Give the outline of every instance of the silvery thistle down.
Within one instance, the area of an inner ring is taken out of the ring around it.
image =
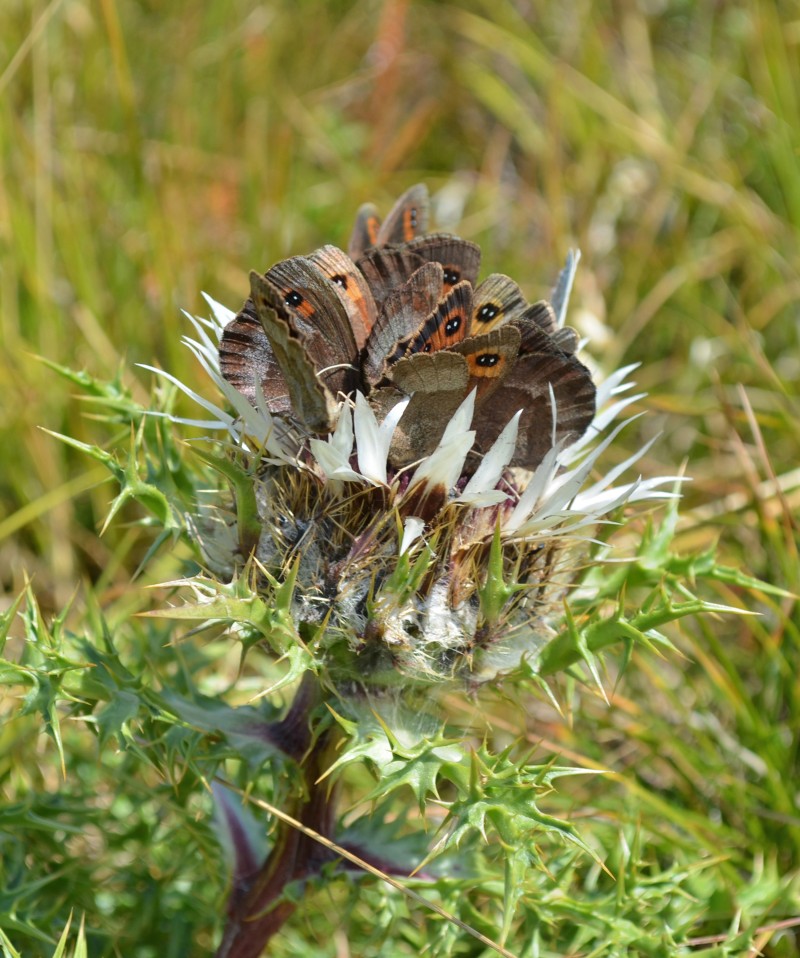
[[[243,834],[228,794],[216,793],[231,839],[234,875],[228,925],[218,956],[256,956],[297,905],[283,894],[287,884],[313,876],[332,859],[337,791],[326,777],[338,762],[348,723],[391,701],[417,708],[437,689],[473,689],[523,669],[533,675],[560,625],[573,571],[595,527],[625,503],[671,497],[675,476],[615,483],[647,451],[648,445],[604,475],[594,473],[601,455],[630,420],[619,420],[636,399],[627,378],[634,366],[616,371],[596,387],[596,414],[580,436],[559,435],[559,398],[551,384],[544,383],[545,449],[533,470],[514,465],[523,409],[512,411],[499,433],[476,452],[483,406],[476,409],[480,386],[462,396],[423,455],[398,465],[397,433],[414,396],[395,392],[377,402],[359,389],[336,395],[327,434],[309,429],[291,401],[276,411],[256,386],[245,396],[220,372],[220,342],[237,315],[209,298],[210,320],[189,316],[197,337],[184,339],[225,399],[229,412],[157,369],[208,412],[208,420],[175,420],[224,434],[204,458],[225,476],[232,493],[209,499],[192,524],[208,571],[183,583],[195,593],[195,616],[227,623],[247,648],[258,642],[289,667],[270,693],[299,681],[293,702],[281,722],[266,724],[261,734],[298,766],[296,800],[283,809],[292,821],[279,823],[269,855],[263,860]],[[551,298],[552,336],[570,352],[578,345],[564,322],[578,255],[571,253]],[[387,874],[404,868],[362,847],[352,848],[360,862]]]

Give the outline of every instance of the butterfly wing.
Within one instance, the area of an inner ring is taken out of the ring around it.
[[[447,233],[435,233],[420,237],[405,244],[404,249],[419,256],[424,260],[438,262],[443,266],[445,287],[449,289],[465,279],[475,287],[480,266],[480,248],[475,244]]]
[[[426,263],[413,273],[408,281],[388,295],[367,343],[363,367],[366,383],[376,386],[387,374],[388,366],[405,356],[409,342],[436,307],[443,295],[443,269],[438,263]]]
[[[378,314],[380,314],[389,295],[407,282],[410,278],[426,262],[423,258],[403,248],[376,248],[368,252],[357,261],[357,266],[364,276],[373,296]]]
[[[573,443],[586,431],[594,417],[596,392],[589,370],[573,356],[558,349],[547,334],[540,330],[538,344],[534,349],[533,336],[528,339],[528,352],[518,355],[512,367],[492,396],[491,401],[483,403],[475,421],[477,433],[476,447],[485,453],[516,411],[523,409],[515,454],[510,464],[533,470],[542,460],[553,444],[553,411],[550,392],[551,386],[555,400],[555,442]]]
[[[253,404],[257,404],[257,394],[262,394],[268,407],[273,413],[286,414],[292,412],[288,388],[284,375],[272,349],[270,342],[259,319],[252,299],[248,299],[239,313],[225,328],[219,346],[220,370],[225,379],[229,382]]]
[[[564,326],[555,331],[552,335],[553,343],[564,352],[570,354],[574,354],[579,346],[580,340],[579,336],[576,330],[570,327]]]
[[[552,335],[558,328],[556,314],[551,304],[543,299],[528,306],[519,318],[519,322],[521,326],[529,325],[537,327]]]
[[[358,385],[356,368],[359,352],[347,312],[335,285],[325,276],[319,266],[306,257],[297,256],[277,263],[266,272],[266,280],[280,295],[282,301],[278,306],[278,311],[286,321],[294,337],[299,340],[319,378],[335,396],[339,392],[348,393]],[[284,369],[289,381],[288,370]]]
[[[429,198],[427,188],[424,184],[418,184],[408,189],[397,201],[382,224],[376,205],[369,203],[364,204],[359,208],[348,247],[348,253],[353,260],[357,260],[373,247],[400,244],[408,241],[424,233],[427,229],[429,214]]]
[[[334,395],[318,377],[316,368],[302,339],[298,337],[287,318],[281,314],[282,291],[277,290],[267,278],[254,271],[250,275],[252,298],[255,312],[269,341],[276,361],[283,375],[289,398],[292,413],[309,431],[317,433],[329,431],[335,421],[336,401]]]
[[[381,222],[377,207],[372,203],[366,203],[359,208],[348,246],[348,254],[354,261],[360,258],[370,248],[376,245]]]
[[[570,327],[558,326],[556,314],[551,304],[543,300],[531,305],[526,309],[521,317],[515,321],[522,334],[522,352],[529,352],[537,349],[542,330],[549,335],[551,343],[564,352],[574,354],[579,344],[579,338],[577,332]]]
[[[430,354],[420,353],[400,360],[391,370],[393,386],[412,397],[395,431],[389,453],[390,462],[397,469],[432,453],[442,436],[447,424],[466,395],[469,377],[467,363],[464,357],[452,352],[438,352]]]
[[[429,215],[429,196],[427,188],[424,184],[416,184],[407,190],[396,202],[377,232],[375,245],[382,246],[406,243],[423,234],[427,231]]]
[[[335,246],[327,245],[310,253],[307,258],[318,267],[325,277],[333,284],[345,307],[354,336],[356,346],[359,351],[363,348],[376,319],[376,306],[370,289],[363,275],[349,256]]]

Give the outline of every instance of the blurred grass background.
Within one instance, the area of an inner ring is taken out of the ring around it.
[[[484,269],[514,275],[531,298],[546,294],[570,246],[583,251],[569,320],[592,339],[590,350],[602,370],[637,361],[648,415],[610,450],[605,463],[622,460],[648,436],[663,432],[641,467],[647,475],[673,474],[685,460],[688,474],[676,547],[693,554],[717,546],[720,561],[792,592],[798,589],[797,515],[800,497],[800,3],[750,0],[698,4],[687,0],[481,0],[454,5],[427,0],[344,3],[155,0],[4,0],[0,16],[0,601],[8,609],[29,577],[45,614],[58,613],[76,592],[70,618],[79,623],[97,605],[115,623],[152,603],[133,574],[153,538],[146,527],[119,522],[97,537],[114,491],[99,466],[39,430],[39,425],[92,443],[114,435],[37,356],[121,382],[144,404],[153,384],[135,363],[157,363],[202,391],[204,378],[179,339],[188,329],[179,309],[205,314],[201,289],[236,309],[247,292],[247,271],[330,241],[345,246],[355,209],[367,199],[387,207],[409,184],[425,180],[434,195],[439,224],[483,245]],[[614,782],[574,786],[569,801],[585,815],[644,819],[668,849],[678,833],[696,843],[698,856],[723,855],[740,882],[771,867],[782,889],[798,879],[799,853],[800,616],[793,596],[778,600],[721,585],[716,599],[763,613],[759,618],[708,618],[673,637],[685,656],[663,660],[637,653],[610,706],[582,688],[567,689],[570,722],[545,711],[528,715],[530,737],[577,761],[615,769]],[[34,787],[58,789],[56,762],[46,742],[25,739],[38,725],[21,721],[0,732],[0,795],[11,804]],[[766,954],[793,954],[792,930],[764,935]],[[179,563],[166,554],[145,574],[144,582],[176,575]],[[495,723],[520,724],[498,704]]]

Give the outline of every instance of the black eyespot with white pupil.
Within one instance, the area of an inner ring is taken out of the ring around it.
[[[476,364],[481,367],[486,368],[490,368],[496,366],[500,361],[500,355],[496,353],[481,353],[476,358]]]
[[[295,290],[289,290],[285,296],[285,304],[293,308],[298,308],[304,301],[302,295]]]
[[[450,267],[444,267],[443,274],[444,283],[448,285],[453,285],[457,284],[460,278],[460,272]]]
[[[335,284],[344,290],[347,290],[348,284],[347,277],[340,274],[338,274],[331,277],[331,281]]]
[[[476,318],[481,322],[488,322],[492,320],[501,312],[501,308],[498,304],[489,302],[483,305],[478,311]]]
[[[461,315],[456,314],[448,319],[444,327],[445,333],[448,337],[453,335],[460,329],[463,320]]]

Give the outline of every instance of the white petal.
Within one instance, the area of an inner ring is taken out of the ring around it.
[[[387,484],[387,462],[389,449],[394,431],[408,403],[408,399],[402,400],[391,409],[379,428],[374,412],[363,395],[358,391],[355,398],[354,425],[359,472],[369,481],[383,485]]]
[[[340,406],[338,418],[335,430],[333,434],[328,441],[331,446],[348,462],[353,450],[354,435],[352,410],[348,403],[344,402]]]
[[[439,444],[440,446],[448,443],[453,437],[461,435],[470,427],[473,418],[476,393],[476,389],[473,389],[462,402],[452,416],[446,427]]]
[[[548,499],[541,503],[537,510],[540,515],[544,515],[561,511],[566,504],[576,496],[592,468],[596,460],[611,443],[627,423],[622,423],[598,446],[594,449],[584,462],[569,475],[568,479],[557,484]]]
[[[406,495],[423,483],[433,486],[441,485],[448,489],[455,485],[462,471],[465,460],[474,442],[475,432],[469,428],[473,414],[476,390],[473,389],[461,404],[450,419],[439,443],[433,453],[424,460],[416,470],[407,490]]]
[[[219,383],[223,378],[220,372],[218,356],[218,347],[209,340],[206,336],[206,342],[198,342],[187,337],[182,337],[182,343],[191,350],[206,372],[215,382]]]
[[[567,518],[573,511],[564,508],[577,494],[597,459],[628,422],[619,425],[610,436],[588,454],[580,466],[556,478],[555,474],[559,465],[558,448],[551,449],[537,469],[531,482],[515,508],[504,524],[504,530],[521,534],[527,534],[538,526],[534,525],[547,517]],[[549,496],[542,501],[544,495]]]
[[[217,354],[221,331],[215,321],[191,315],[186,310],[182,310],[183,315],[188,318],[200,338],[201,343],[195,343],[187,337],[182,337],[182,341],[193,349],[200,348],[206,356],[214,359],[213,365],[218,365]],[[209,334],[209,330],[214,334],[213,339]]]
[[[580,250],[576,249],[568,251],[565,267],[561,271],[557,280],[556,286],[551,295],[551,303],[556,312],[557,324],[560,328],[564,325],[575,274],[581,255]]]
[[[650,449],[659,436],[655,436],[627,459],[613,468],[600,479],[587,489],[583,490],[581,495],[590,498],[608,487],[624,472],[637,461]]]
[[[597,388],[597,405],[600,409],[611,396],[630,389],[634,384],[625,382],[627,375],[639,367],[640,363],[633,363],[619,369],[610,374]]]
[[[226,423],[233,423],[233,418],[213,403],[192,390],[173,375],[161,369],[145,364],[137,364],[139,367],[151,372],[159,377],[172,383],[182,392],[199,405],[211,413],[218,421]]]
[[[171,422],[177,424],[185,425],[196,428],[215,431],[224,430],[228,431],[232,438],[238,442],[239,438],[239,434],[232,422],[225,422],[221,419],[210,420],[196,419],[186,417],[176,416],[165,412],[153,410],[146,410],[145,414],[152,417],[158,417],[167,419]]]
[[[308,442],[312,453],[318,464],[328,478],[333,479],[358,480],[362,478],[349,466],[349,457],[345,456],[332,444],[324,440],[313,438]]]
[[[414,516],[409,516],[405,520],[399,554],[402,556],[419,538],[422,534],[425,524],[423,520]]]
[[[214,317],[220,328],[224,328],[227,324],[235,318],[236,314],[226,307],[219,303],[203,291],[202,295],[211,309]]]
[[[442,486],[448,490],[454,486],[461,474],[465,460],[474,442],[476,432],[469,430],[461,434],[453,436],[448,442],[444,443],[444,437],[432,454],[425,459],[416,470],[405,495],[409,494],[423,483],[432,486]]]
[[[519,501],[511,513],[503,523],[503,531],[516,532],[532,513],[541,497],[546,493],[560,464],[559,459],[561,448],[557,444],[549,450],[542,461],[536,469]]]
[[[639,413],[626,420],[615,428],[611,435],[606,437],[601,443],[588,450],[583,450],[580,457],[573,457],[573,446],[569,449],[568,454],[561,457],[562,464],[570,464],[576,458],[580,459],[579,465],[564,471],[555,477],[552,486],[553,491],[572,481],[575,476],[581,471],[585,476],[595,464],[602,453],[609,444],[620,432],[625,426],[639,418],[643,414]]]
[[[519,420],[523,410],[519,410],[509,421],[483,459],[477,470],[467,484],[462,495],[459,499],[463,500],[472,494],[485,492],[495,488],[505,468],[513,457],[517,439]]]
[[[475,508],[480,508],[497,505],[510,499],[509,495],[499,490],[494,489],[480,492],[468,493],[463,493],[451,501],[471,506]]]
[[[573,503],[573,509],[577,512],[591,512],[601,515],[610,512],[626,502],[632,502],[659,499],[675,498],[679,496],[679,492],[659,489],[658,486],[668,483],[686,481],[686,477],[665,476],[645,479],[640,478],[633,482],[617,487],[612,487],[592,495],[582,492],[576,497]]]

